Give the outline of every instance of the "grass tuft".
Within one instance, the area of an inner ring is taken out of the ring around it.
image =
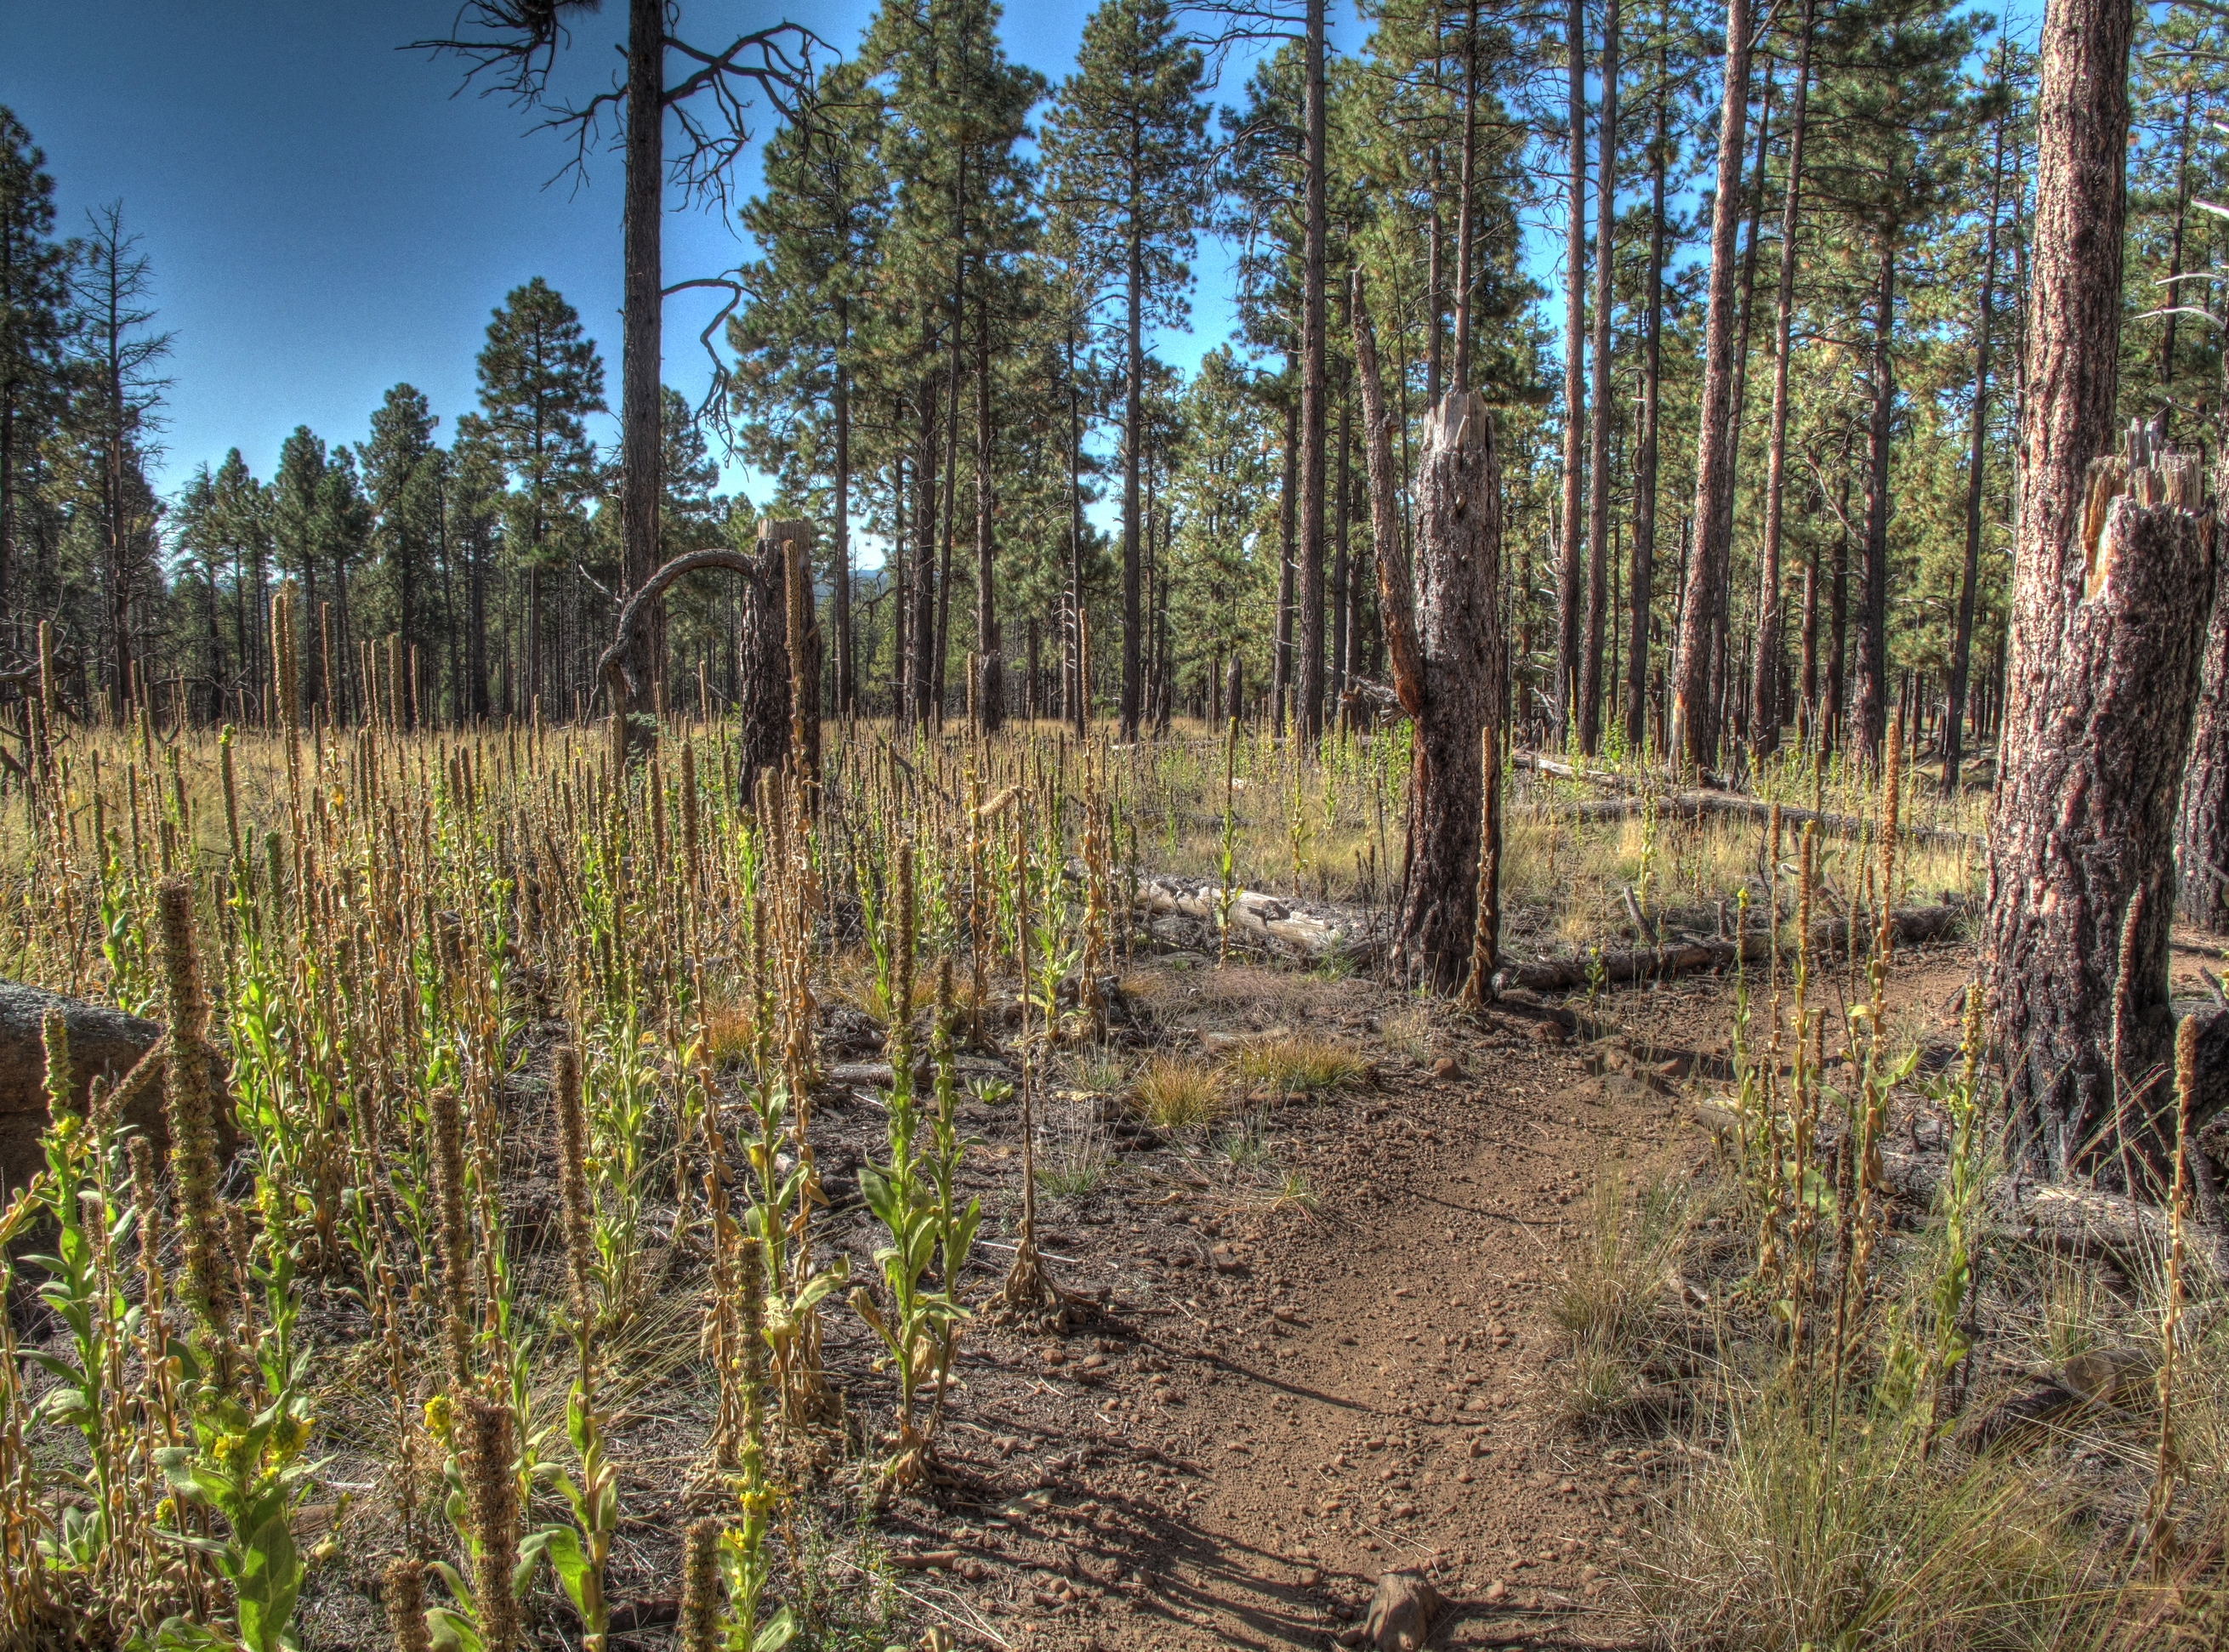
[[[1223,1113],[1228,1102],[1216,1073],[1203,1062],[1182,1058],[1159,1057],[1150,1061],[1131,1087],[1132,1102],[1143,1117],[1159,1130],[1179,1130],[1209,1124]]]
[[[1368,1065],[1352,1051],[1330,1040],[1306,1033],[1269,1036],[1243,1046],[1234,1053],[1233,1065],[1239,1076],[1252,1087],[1274,1092],[1320,1094],[1360,1085]]]
[[[1569,1340],[1571,1351],[1563,1404],[1574,1420],[1599,1421],[1627,1409],[1642,1388],[1639,1363],[1645,1352],[1650,1319],[1671,1280],[1693,1223],[1687,1185],[1660,1176],[1630,1199],[1623,1176],[1612,1169],[1595,1182],[1588,1231],[1549,1307],[1552,1318]]]

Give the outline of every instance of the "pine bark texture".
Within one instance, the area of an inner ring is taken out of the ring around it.
[[[2217,575],[2203,650],[2201,688],[2180,805],[2176,848],[2182,908],[2187,914],[2212,934],[2229,934],[2229,556],[2217,555]]]
[[[1587,601],[1579,699],[1581,749],[1592,755],[1599,746],[1605,695],[1604,650],[1608,616],[1612,481],[1610,460],[1616,201],[1620,22],[1618,0],[1605,0],[1601,64],[1602,100],[1597,159],[1596,254],[1592,350],[1593,394],[1596,413],[1591,430],[1589,466],[1590,511]]]
[[[808,568],[813,528],[804,520],[761,519],[751,574],[746,581],[737,653],[737,686],[740,706],[739,752],[747,796],[761,772],[778,772],[791,747],[793,734],[793,665],[789,642],[792,623],[787,544],[794,544]],[[808,624],[812,608],[808,587],[804,599]],[[813,718],[813,736],[817,745],[817,714]],[[816,691],[818,659],[813,665]]]
[[[2187,631],[2189,699],[2194,702],[2203,599],[2212,592],[2211,568],[2176,567],[2154,525],[2117,501],[2112,547],[2133,579],[2090,590],[2092,554],[2106,550],[2091,523],[2091,463],[2109,452],[2114,420],[2121,309],[2132,9],[2129,0],[2059,0],[2044,19],[2037,104],[2037,191],[2029,271],[2024,451],[2004,718],[2004,778],[1991,834],[1985,950],[1993,1041],[2006,1070],[2012,1152],[2029,1166],[2063,1178],[2093,1146],[2089,1138],[2111,1105],[2110,1070],[2117,936],[2129,899],[2153,877],[2143,919],[2163,948],[2170,901],[2168,842],[2145,839],[2145,782],[2165,785],[2170,811],[2189,736],[2189,705],[2175,728],[2171,682],[2147,682],[2140,698],[2123,697],[2128,683],[2096,676],[2100,665],[2132,667],[2143,646],[2165,657],[2176,650],[2129,621],[2125,639],[2114,635],[2129,601],[2184,583],[2183,609],[2151,618],[2155,628]],[[2137,1011],[2149,1011],[2165,990],[2164,970],[2148,968],[2151,935],[2138,933]],[[2084,744],[2099,734],[2143,747]]]
[[[1416,555],[1409,590],[1397,589],[1400,558],[1380,541],[1381,595],[1398,695],[1415,720],[1408,857],[1396,949],[1401,972],[1440,993],[1453,993],[1463,986],[1475,946],[1495,943],[1476,932],[1481,856],[1493,856],[1499,846],[1481,843],[1482,787],[1498,778],[1483,773],[1481,733],[1503,720],[1505,695],[1495,604],[1500,553],[1500,479],[1491,414],[1482,396],[1452,389],[1426,419],[1414,493]],[[1379,445],[1373,439],[1372,470],[1391,471]],[[1390,496],[1391,489],[1373,478],[1373,495]],[[1383,433],[1382,413],[1370,420]]]
[[[665,173],[663,139],[666,16],[661,0],[629,0],[625,141],[620,499],[621,590],[629,595],[643,587],[658,561],[662,447],[662,215]],[[628,676],[646,680],[662,650],[657,611],[652,610],[646,627],[631,641]]]
[[[1673,688],[1669,742],[1673,758],[1699,768],[1714,761],[1718,742],[1717,707],[1712,692],[1712,630],[1719,608],[1718,574],[1729,547],[1734,475],[1736,428],[1731,402],[1738,272],[1736,251],[1742,195],[1742,173],[1752,42],[1750,0],[1727,0],[1727,31],[1705,336],[1705,358],[1701,398],[1693,542],[1682,605]]]
[[[1325,506],[1326,498],[1327,372],[1326,342],[1326,180],[1325,0],[1307,0],[1304,112],[1306,166],[1301,331],[1302,343],[1301,487],[1299,507],[1300,656],[1294,724],[1301,739],[1313,744],[1322,733],[1326,689]]]
[[[2174,848],[2179,792],[2200,688],[2201,647],[2215,581],[2213,515],[2202,506],[2195,461],[2170,458],[2134,473],[2135,493],[2114,493],[2131,479],[2118,459],[2094,466],[2091,526],[2076,529],[2095,560],[2054,631],[2038,637],[2024,614],[2020,646],[2034,680],[1992,829],[1988,924],[1995,1020],[2007,1071],[2014,1149],[2056,1181],[2129,1150],[2149,1164],[2162,1162],[2174,1100],[2164,1076],[2174,1037],[2168,986],[2168,946],[2174,899]]]
[[[1768,442],[1766,497],[1759,582],[1757,644],[1750,688],[1750,745],[1760,759],[1777,750],[1784,713],[1779,691],[1783,654],[1782,556],[1787,434],[1790,409],[1790,353],[1802,171],[1813,42],[1814,6],[1807,0],[1801,16],[1798,59],[1781,227],[1781,248],[1776,299],[1773,394]]]
[[[1580,683],[1584,610],[1582,586],[1585,567],[1584,479],[1587,449],[1585,360],[1586,176],[1583,0],[1571,0],[1565,29],[1569,90],[1569,164],[1565,283],[1564,467],[1558,567],[1558,650],[1555,743],[1560,749],[1573,727]],[[1468,387],[1459,375],[1456,388]]]

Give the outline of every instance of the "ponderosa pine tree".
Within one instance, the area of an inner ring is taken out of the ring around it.
[[[1087,22],[1076,72],[1063,84],[1044,127],[1048,195],[1097,290],[1120,293],[1125,387],[1122,496],[1122,665],[1121,719],[1123,739],[1135,739],[1141,705],[1144,617],[1140,607],[1140,489],[1147,327],[1181,324],[1188,311],[1189,258],[1207,204],[1206,106],[1200,97],[1203,67],[1200,54],[1179,41],[1166,0],[1106,0]]]
[[[304,598],[298,618],[303,634],[298,641],[303,663],[302,699],[305,708],[323,703],[326,687],[322,676],[323,655],[317,644],[320,602],[318,576],[325,558],[324,508],[326,462],[325,445],[305,426],[298,426],[282,444],[278,465],[270,485],[272,535],[274,555],[281,573],[300,582]]]
[[[1716,759],[1719,729],[1711,688],[1713,617],[1720,597],[1723,567],[1730,553],[1738,423],[1734,407],[1736,250],[1753,37],[1750,0],[1728,0],[1712,237],[1693,539],[1673,671],[1668,743],[1673,761],[1699,768]]]
[[[890,311],[883,325],[891,372],[902,376],[915,426],[913,556],[908,570],[908,664],[903,715],[924,723],[942,716],[950,618],[950,567],[958,503],[963,386],[970,372],[970,326],[981,326],[986,288],[1004,285],[1036,230],[1031,207],[1033,167],[1018,146],[1044,84],[1036,72],[1009,61],[997,35],[999,8],[990,0],[887,0],[868,31],[861,54],[888,115],[881,132],[881,157],[896,195],[883,258]],[[979,637],[978,658],[997,657],[999,640]],[[978,630],[995,630],[995,614],[982,614]]]
[[[153,319],[151,266],[138,250],[139,236],[125,231],[120,202],[91,213],[76,290],[80,313],[74,416],[86,433],[97,483],[100,530],[105,560],[109,645],[107,692],[112,713],[120,718],[133,701],[136,610],[154,597],[158,582],[151,550],[155,524],[154,497],[141,469],[160,422],[158,409],[170,381],[157,376],[155,366],[170,353],[170,335],[147,330]]]
[[[1847,0],[1821,28],[1820,76],[1810,115],[1819,139],[1811,173],[1828,208],[1845,218],[1852,232],[1840,238],[1850,285],[1865,291],[1868,414],[1851,704],[1853,746],[1869,762],[1879,759],[1892,696],[1887,626],[1890,528],[1895,503],[1890,462],[1898,408],[1895,344],[1900,270],[1910,239],[1946,203],[1948,143],[1975,119],[1979,106],[1959,86],[1958,69],[1975,45],[1978,24],[1973,16],[1952,16],[1940,0]]]
[[[858,678],[851,615],[852,399],[860,301],[876,262],[889,210],[888,185],[876,150],[883,118],[880,105],[858,64],[844,64],[822,77],[768,140],[761,164],[767,188],[743,208],[742,221],[759,243],[762,257],[741,272],[748,299],[728,324],[732,397],[743,422],[743,445],[759,466],[776,477],[786,496],[801,501],[826,487],[834,702],[838,715],[855,709]]]
[[[67,354],[71,248],[55,238],[54,181],[45,169],[44,157],[12,112],[0,105],[0,656],[22,644],[14,576],[19,506],[35,463],[36,448],[54,426],[67,397]]]
[[[605,410],[603,362],[572,306],[539,276],[511,291],[491,319],[476,364],[480,407],[488,441],[511,479],[506,538],[512,564],[524,571],[526,591],[524,669],[527,702],[544,691],[545,586],[550,570],[568,565],[585,503],[597,484],[596,454],[587,433],[586,417]]]
[[[432,663],[437,613],[435,585],[443,525],[445,456],[433,440],[436,420],[423,394],[407,383],[393,386],[371,419],[371,433],[364,451],[366,480],[375,512],[384,634],[393,638],[402,671],[393,685],[397,700],[391,711],[400,725],[411,726],[431,708],[425,672]]]

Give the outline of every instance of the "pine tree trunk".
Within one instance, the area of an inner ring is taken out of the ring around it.
[[[1736,256],[1751,48],[1750,0],[1728,0],[1727,37],[1705,336],[1705,356],[1701,400],[1693,542],[1681,608],[1671,720],[1671,757],[1697,768],[1714,762],[1718,734],[1712,695],[1713,620],[1718,609],[1717,576],[1730,546],[1735,433],[1731,394],[1734,372]]]
[[[1963,733],[1982,538],[1998,229],[2005,152],[2006,116],[1997,118],[1982,285],[1975,323],[1975,389],[1970,419],[1963,568],[1951,650],[1944,728],[1942,791],[1946,798],[1957,796],[1963,752]]]
[[[1648,746],[1649,669],[1654,592],[1654,561],[1658,496],[1662,278],[1665,256],[1669,84],[1668,52],[1660,34],[1654,132],[1649,151],[1651,202],[1650,239],[1645,288],[1646,316],[1639,446],[1635,462],[1634,539],[1628,592],[1629,635],[1627,658],[1626,734],[1628,748],[1638,753]],[[1663,19],[1668,33],[1668,4]]]
[[[1301,477],[1299,548],[1301,647],[1295,725],[1301,741],[1313,745],[1322,733],[1326,684],[1325,508],[1326,493],[1326,88],[1325,0],[1306,0],[1304,125],[1306,159],[1301,323],[1302,347]]]
[[[1125,741],[1135,740],[1140,714],[1141,654],[1140,632],[1142,621],[1139,532],[1140,448],[1143,439],[1143,378],[1142,320],[1144,298],[1143,225],[1132,225],[1126,284],[1125,340],[1125,403],[1122,463],[1121,572],[1123,624],[1119,737]]]
[[[1878,272],[1875,292],[1865,525],[1862,537],[1854,666],[1856,682],[1851,740],[1855,752],[1867,763],[1879,763],[1887,726],[1890,667],[1885,631],[1888,531],[1892,508],[1890,483],[1894,400],[1892,343],[1898,237],[1892,225],[1879,228]]]
[[[1295,535],[1297,518],[1298,420],[1296,404],[1288,398],[1285,411],[1283,470],[1281,495],[1280,553],[1272,686],[1274,733],[1282,737],[1293,691]]]
[[[850,717],[856,709],[857,682],[848,527],[851,488],[849,370],[841,353],[849,348],[848,299],[838,299],[838,355],[833,375],[834,502],[831,560],[832,618],[835,633],[835,710],[839,716]]]
[[[2172,1045],[2167,952],[2173,906],[2173,821],[2199,686],[2205,609],[2214,583],[2211,519],[2194,510],[2198,478],[2188,461],[2173,461],[2174,478],[2140,467],[2134,496],[2113,497],[2131,483],[2110,453],[2120,330],[2132,10],[2127,0],[2057,0],[2044,19],[2036,113],[2039,167],[2027,353],[2028,373],[2002,779],[1991,830],[1984,945],[1993,1035],[2006,1071],[2009,1153],[2025,1168],[2062,1179],[2129,1151],[2157,1152],[2157,1121],[2173,1105],[2155,1075]]]
[[[1560,749],[1576,730],[1574,716],[1582,670],[1580,659],[1584,610],[1581,585],[1585,567],[1584,483],[1587,440],[1585,396],[1585,194],[1586,189],[1584,0],[1571,0],[1565,28],[1568,84],[1569,156],[1565,281],[1564,466],[1558,573],[1558,650],[1555,743]]]
[[[1849,554],[1847,452],[1840,486],[1838,532],[1831,564],[1829,642],[1826,674],[1825,708],[1821,717],[1820,752],[1823,756],[1837,749],[1847,718],[1847,678]]]
[[[1789,362],[1802,169],[1814,23],[1814,0],[1805,0],[1801,18],[1796,82],[1792,106],[1787,179],[1782,212],[1780,260],[1776,291],[1773,398],[1768,446],[1766,496],[1759,586],[1756,667],[1751,685],[1750,744],[1759,759],[1777,751],[1784,714],[1777,694],[1783,652],[1781,635],[1783,513],[1790,379]]]
[[[979,730],[987,736],[998,733],[1003,723],[1005,688],[1001,634],[997,613],[994,554],[991,360],[987,299],[979,298],[976,342],[974,457],[976,503],[978,671],[975,692]]]
[[[1603,86],[1596,182],[1597,208],[1593,330],[1593,386],[1595,409],[1589,467],[1590,504],[1586,614],[1580,689],[1580,735],[1582,750],[1590,755],[1598,748],[1603,722],[1603,676],[1611,515],[1610,405],[1615,215],[1615,187],[1617,134],[1620,19],[1618,0],[1604,0],[1601,76]]]
[[[912,609],[908,629],[912,656],[908,674],[907,720],[915,727],[927,727],[933,719],[935,640],[935,551],[938,518],[937,400],[940,387],[932,377],[922,386],[921,451],[915,462],[917,493],[910,577]]]
[[[2210,934],[2229,934],[2229,556],[2217,549],[2217,575],[2203,650],[2201,687],[2179,810],[2176,850],[2182,910]]]
[[[622,389],[620,501],[622,599],[646,584],[658,562],[662,447],[662,228],[665,172],[663,138],[665,19],[663,0],[629,0],[625,145]],[[626,678],[639,686],[650,683],[663,631],[654,618],[634,640]],[[615,715],[633,711],[632,705],[613,707]]]
[[[1454,992],[1465,980],[1475,942],[1481,855],[1498,855],[1498,846],[1481,843],[1483,787],[1499,779],[1482,773],[1481,733],[1501,720],[1503,692],[1495,604],[1500,551],[1500,480],[1491,413],[1476,394],[1454,390],[1427,420],[1416,484],[1415,651],[1422,665],[1421,711],[1416,720],[1409,842],[1398,944],[1403,970],[1437,992]]]

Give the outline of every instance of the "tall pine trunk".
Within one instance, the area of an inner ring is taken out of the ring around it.
[[[1675,666],[1669,744],[1673,759],[1699,769],[1715,759],[1718,735],[1712,687],[1712,632],[1718,597],[1718,574],[1730,546],[1736,433],[1731,403],[1734,373],[1736,259],[1751,47],[1750,0],[1728,0],[1728,20],[1705,328],[1693,543],[1682,603]]]
[[[1872,349],[1865,528],[1862,535],[1854,666],[1855,692],[1851,739],[1854,751],[1869,764],[1880,761],[1888,715],[1890,665],[1885,630],[1888,529],[1893,506],[1890,486],[1894,404],[1893,336],[1898,233],[1892,223],[1879,226]]]
[[[1295,726],[1301,740],[1312,745],[1322,733],[1326,683],[1325,509],[1326,490],[1326,0],[1306,0],[1304,120],[1306,151],[1301,332],[1302,336],[1301,430],[1299,552],[1301,647]]]
[[[1558,583],[1558,653],[1555,744],[1562,747],[1570,735],[1580,682],[1583,611],[1581,584],[1585,566],[1584,470],[1587,450],[1585,392],[1585,211],[1586,172],[1583,0],[1571,0],[1566,24],[1568,83],[1569,158],[1565,283],[1564,467]]]
[[[2027,338],[2028,384],[2005,725],[2004,772],[1991,829],[1984,946],[1994,1042],[2006,1068],[2009,1153],[2025,1168],[2059,1179],[2134,1155],[2159,1163],[2174,1097],[2160,1074],[2173,1044],[2168,972],[2176,787],[2187,754],[2207,601],[2213,591],[2212,517],[2195,509],[2198,477],[2187,460],[2150,470],[2138,442],[2129,470],[2111,456],[2121,322],[2131,8],[2128,0],[2054,0],[2043,23],[2037,115],[2038,173]]]
[[[975,694],[979,728],[986,734],[995,734],[1002,725],[1005,692],[1001,637],[996,607],[995,565],[993,535],[994,496],[992,476],[992,451],[991,359],[987,299],[979,295],[975,361],[975,413],[974,452],[976,514],[978,669]]]
[[[1617,131],[1620,16],[1618,0],[1604,0],[1601,75],[1603,86],[1596,182],[1597,207],[1593,332],[1593,383],[1595,408],[1589,470],[1590,500],[1586,618],[1580,689],[1582,749],[1590,756],[1599,745],[1603,720],[1604,644],[1608,615],[1608,571],[1611,537],[1610,404],[1615,214],[1615,184]]]
[[[1951,650],[1943,747],[1942,793],[1947,797],[1957,796],[1963,752],[1963,736],[1982,540],[1998,232],[2005,154],[2006,116],[2000,114],[1996,125],[1982,282],[1975,323],[1975,387],[1970,418],[1963,567]]]
[[[1780,258],[1776,291],[1773,394],[1769,439],[1763,535],[1760,567],[1756,662],[1751,687],[1750,740],[1752,752],[1761,759],[1777,751],[1783,714],[1778,694],[1783,657],[1781,630],[1783,515],[1790,381],[1790,353],[1802,168],[1815,10],[1814,0],[1805,0],[1801,18],[1796,81],[1792,106],[1787,179],[1782,212]]]
[[[1668,52],[1662,37],[1668,29],[1668,4],[1660,23],[1654,129],[1649,154],[1651,204],[1650,236],[1645,287],[1646,305],[1640,436],[1635,462],[1634,539],[1628,586],[1629,636],[1627,657],[1626,735],[1629,750],[1644,751],[1648,737],[1648,688],[1658,490],[1663,267],[1665,259],[1669,85]]]
[[[658,563],[662,445],[662,225],[665,172],[663,138],[665,14],[663,0],[629,0],[625,151],[620,495],[621,599],[645,585]],[[663,625],[655,616],[634,640],[626,678],[641,686],[652,682],[663,640]],[[614,706],[614,715],[634,709]]]

